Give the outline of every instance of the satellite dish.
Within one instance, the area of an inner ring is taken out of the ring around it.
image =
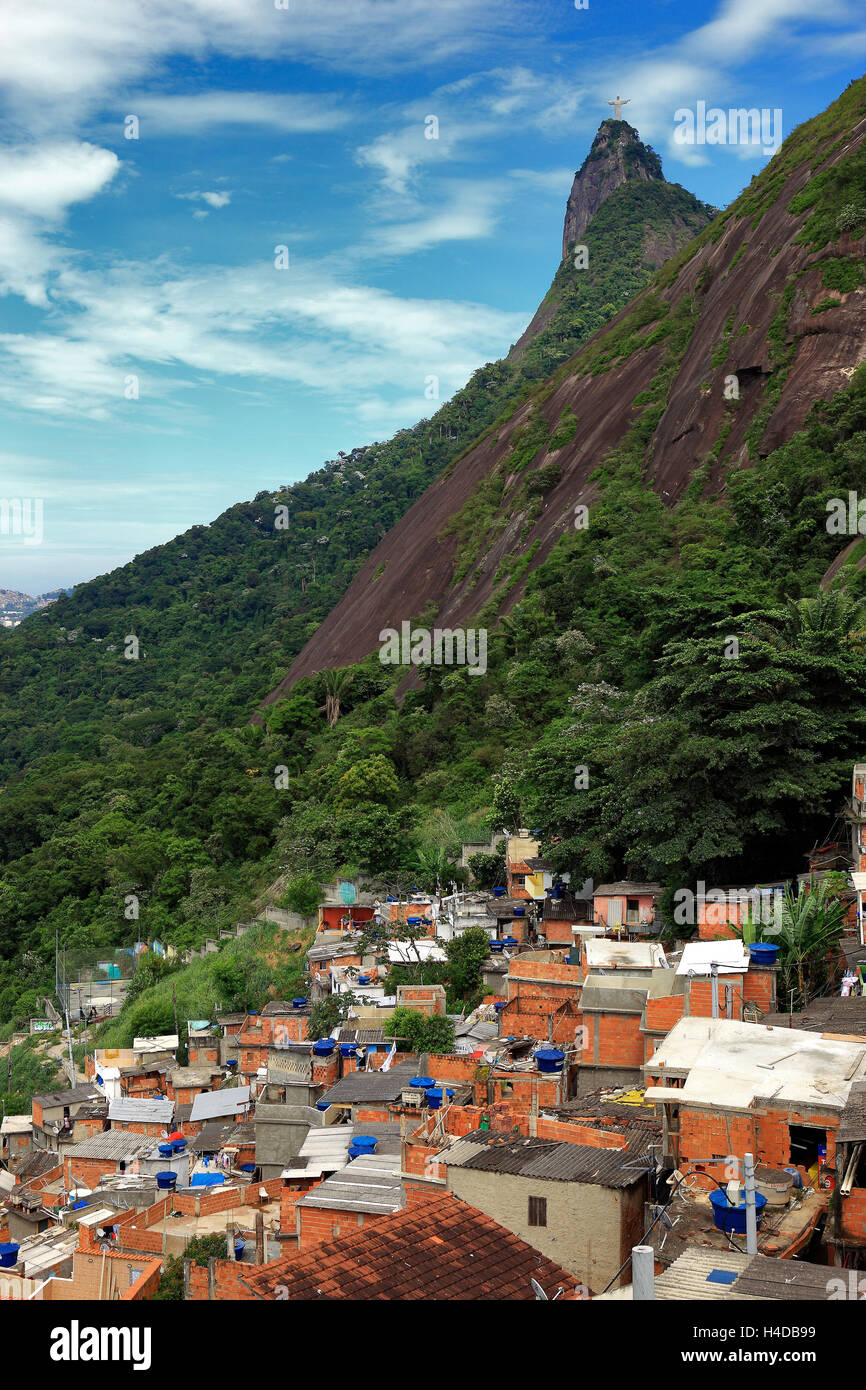
[[[536,1298],[536,1301],[550,1301],[546,1293],[537,1281],[531,1277],[530,1282]]]

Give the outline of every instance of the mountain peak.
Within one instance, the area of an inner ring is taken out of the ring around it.
[[[565,259],[571,244],[577,241],[603,202],[623,183],[630,180],[664,180],[661,163],[657,154],[640,140],[638,131],[626,121],[609,118],[601,122],[587,157],[576,174],[567,205],[564,225],[562,254]]]

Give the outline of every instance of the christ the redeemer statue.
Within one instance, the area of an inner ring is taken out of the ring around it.
[[[614,107],[615,113],[614,119],[618,121],[622,119],[622,108],[625,104],[629,104],[630,99],[624,99],[618,96],[614,99],[606,103]]]

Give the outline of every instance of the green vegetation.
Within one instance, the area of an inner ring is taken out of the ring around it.
[[[140,966],[120,1014],[100,1027],[98,1038],[100,1047],[130,1047],[134,1037],[174,1032],[175,1000],[178,1020],[212,1019],[218,1011],[243,1011],[262,1008],[270,999],[283,999],[307,993],[307,980],[304,970],[304,954],[315,934],[314,930],[287,933],[272,924],[257,925],[235,941],[221,941],[219,951],[186,964],[157,962]]]
[[[182,1301],[184,1297],[184,1261],[189,1260],[197,1266],[207,1267],[210,1258],[223,1259],[228,1258],[228,1244],[226,1236],[213,1234],[205,1236],[195,1236],[188,1243],[182,1255],[169,1256],[165,1263],[157,1291],[153,1296],[153,1301]]]
[[[397,1041],[397,1052],[421,1053],[428,1052],[440,1054],[453,1052],[455,1043],[454,1024],[450,1018],[434,1015],[429,1017],[418,1011],[410,1008],[399,1007],[395,1009],[390,1023],[385,1028],[386,1037]]]

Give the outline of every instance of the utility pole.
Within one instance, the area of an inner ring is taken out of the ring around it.
[[[745,1153],[743,1162],[745,1193],[746,1223],[746,1252],[750,1255],[758,1254],[757,1235],[757,1219],[755,1189],[755,1165],[753,1153]]]

